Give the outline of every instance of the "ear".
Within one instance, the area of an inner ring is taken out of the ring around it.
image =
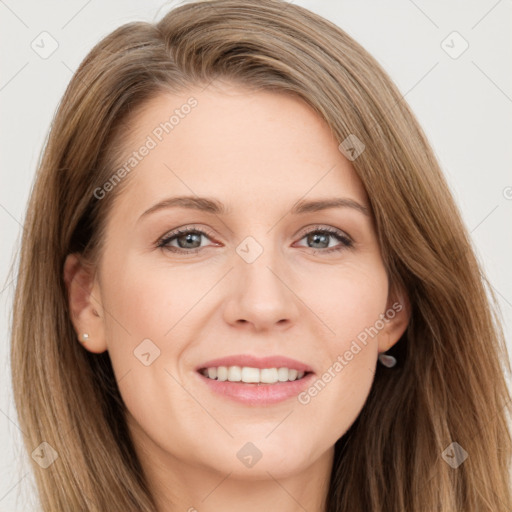
[[[391,290],[388,296],[388,300],[385,313],[385,317],[383,321],[385,325],[379,334],[378,341],[378,349],[379,353],[383,353],[390,349],[401,337],[404,333],[409,323],[411,313],[411,309],[409,299],[403,288],[396,290]]]
[[[99,284],[91,267],[85,264],[77,252],[66,256],[63,272],[67,290],[71,320],[74,326],[79,341],[89,351],[95,353],[101,353],[107,350],[103,310],[101,302]],[[84,341],[82,337],[83,332],[90,336]]]

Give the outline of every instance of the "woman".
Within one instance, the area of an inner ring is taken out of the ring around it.
[[[512,506],[509,478],[511,442],[506,420],[510,398],[500,361],[509,361],[499,323],[486,297],[485,282],[455,204],[425,136],[391,80],[371,56],[338,27],[302,7],[278,1],[218,0],[185,4],[171,11],[158,24],[130,23],[114,31],[90,52],[71,81],[55,118],[30,202],[24,233],[13,320],[12,361],[15,398],[44,510],[203,511],[213,510],[348,511],[509,511]]]

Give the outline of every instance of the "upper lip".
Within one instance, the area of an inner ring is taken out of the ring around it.
[[[299,371],[312,372],[311,367],[304,363],[288,357],[279,355],[263,357],[258,357],[247,354],[239,354],[211,360],[207,361],[196,368],[197,371],[206,368],[224,366],[228,367],[231,366],[250,367],[262,369],[265,368],[274,368],[286,367],[290,369],[295,369]]]

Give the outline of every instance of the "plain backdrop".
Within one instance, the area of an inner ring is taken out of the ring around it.
[[[344,0],[300,1],[295,2],[333,21],[365,47],[385,68],[411,106],[431,143],[470,231],[476,252],[498,296],[509,346],[512,332],[512,238],[511,234],[512,206],[511,139],[512,129],[512,59],[511,0],[450,1],[400,0]],[[8,272],[14,262],[27,202],[39,158],[55,110],[74,71],[93,45],[121,24],[137,20],[155,22],[179,2],[130,0],[102,2],[92,0],[28,1],[0,0],[1,71],[0,76],[1,161],[0,166],[0,217],[1,239],[0,270],[0,508],[2,512],[35,512],[34,482],[21,441],[11,390],[9,360],[10,324],[15,275]]]

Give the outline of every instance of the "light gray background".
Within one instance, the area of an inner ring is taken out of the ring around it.
[[[512,245],[511,227],[512,199],[511,147],[512,121],[512,55],[511,0],[450,1],[390,0],[304,1],[294,1],[333,21],[361,43],[386,69],[412,107],[432,144],[471,234],[476,251],[499,298],[510,350],[512,327],[512,281],[511,277]],[[16,251],[29,193],[37,164],[54,112],[74,71],[93,45],[119,25],[135,20],[156,21],[178,2],[144,1],[140,0],[100,2],[96,0],[48,1],[44,2],[0,0],[1,73],[0,78],[1,158],[0,215],[1,237],[0,268],[0,481],[0,512],[34,511],[33,478],[28,468],[28,458],[22,447],[11,392],[9,364],[9,343],[11,308],[14,284],[8,272]],[[42,46],[40,33],[46,30],[58,43],[58,49],[45,60],[30,47],[33,41]],[[452,58],[464,44],[455,31],[470,45],[458,58]]]

